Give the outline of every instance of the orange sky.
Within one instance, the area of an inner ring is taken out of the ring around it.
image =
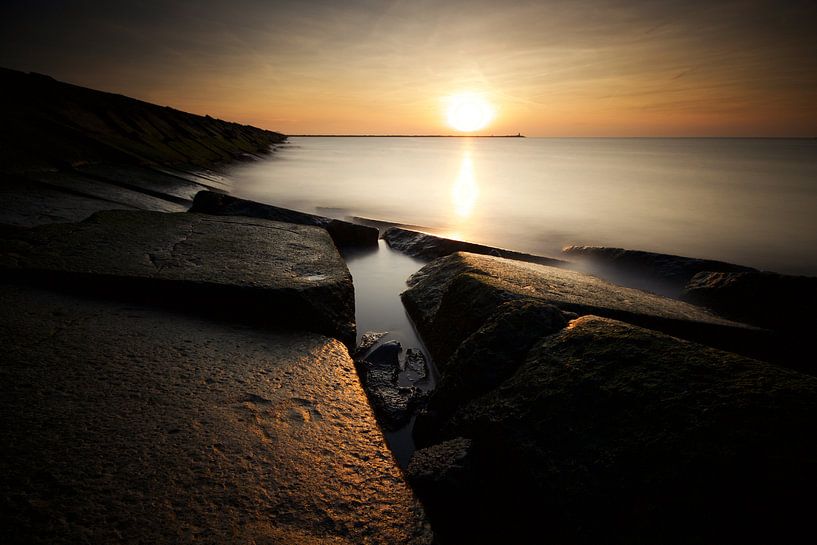
[[[453,132],[445,123],[445,98],[460,91],[478,92],[490,100],[496,111],[495,121],[481,133],[557,136],[715,136],[817,136],[817,39],[817,2],[719,1],[578,1],[352,0],[344,2],[299,0],[212,2],[111,2],[89,9],[89,2],[75,2],[55,8],[52,1],[6,2],[3,7],[0,66],[49,74],[62,80],[288,133],[433,134]]]

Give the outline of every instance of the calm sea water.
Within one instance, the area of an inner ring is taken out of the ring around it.
[[[237,196],[337,217],[358,216],[424,226],[454,237],[527,252],[558,256],[562,247],[571,244],[605,245],[724,260],[785,273],[817,275],[817,139],[699,139],[385,138],[295,138],[266,160],[240,166],[232,173]]]

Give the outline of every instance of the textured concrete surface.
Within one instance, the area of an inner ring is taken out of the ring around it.
[[[234,315],[250,321],[303,328],[336,337],[347,343],[354,343],[354,301],[351,275],[327,233],[318,228],[245,218],[220,217],[186,213],[172,214],[138,211],[113,211],[99,213],[80,223],[47,225],[25,230],[16,230],[3,235],[0,256],[0,275],[19,281],[41,281],[63,288],[102,291],[117,297],[130,297],[165,304],[176,304],[216,314]]]
[[[768,332],[716,317],[699,307],[639,290],[618,286],[590,275],[558,268],[474,254],[456,253],[430,263],[410,278],[409,288],[403,295],[403,300],[438,365],[442,365],[461,342],[478,328],[492,311],[501,303],[513,299],[534,298],[579,315],[591,314],[609,317],[717,347],[757,355],[765,355],[768,348]]]
[[[15,285],[0,287],[0,438],[0,517],[4,543],[143,543],[366,544],[430,543],[431,535],[422,512],[385,445],[345,347],[337,341],[313,333],[260,331],[132,304],[116,303]]]

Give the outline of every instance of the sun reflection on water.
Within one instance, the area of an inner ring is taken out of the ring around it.
[[[470,152],[464,151],[459,173],[452,188],[452,199],[456,214],[462,219],[468,218],[472,213],[479,195],[479,190],[475,179],[473,163]]]

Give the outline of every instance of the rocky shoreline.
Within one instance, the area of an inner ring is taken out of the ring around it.
[[[817,374],[808,344],[817,279],[761,272],[731,264],[620,249],[570,248],[561,259],[513,252],[392,226],[381,233],[392,248],[428,261],[409,281],[402,300],[433,360],[376,334],[356,335],[353,280],[342,256],[349,248],[377,249],[378,228],[230,197],[219,163],[280,144],[282,135],[164,109],[5,70],[3,79],[23,94],[56,93],[106,119],[106,133],[39,112],[32,130],[68,135],[43,157],[22,137],[14,161],[4,156],[0,246],[2,361],[0,492],[5,540],[10,543],[198,542],[203,543],[811,543],[814,539],[817,440],[809,428],[817,412]],[[417,450],[403,472],[383,436],[413,420]],[[635,276],[673,289],[675,298],[615,283]],[[202,147],[220,152],[191,151],[200,130],[209,134]],[[432,371],[440,374],[433,393],[425,386]],[[50,111],[28,98],[32,112]]]

